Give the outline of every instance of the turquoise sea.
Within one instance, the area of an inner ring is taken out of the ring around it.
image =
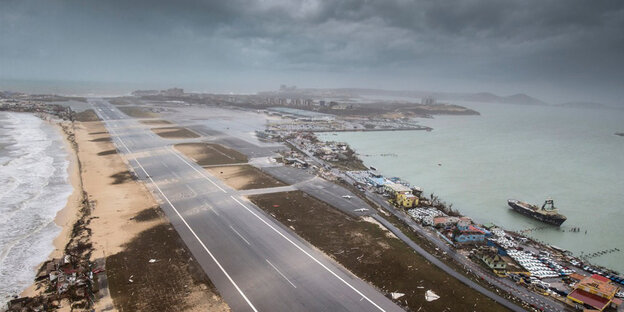
[[[577,256],[615,248],[621,250],[591,258],[590,262],[624,272],[624,137],[614,135],[615,132],[624,132],[624,110],[608,109],[579,109],[548,106],[530,106],[495,104],[455,103],[480,111],[481,116],[437,116],[433,119],[421,119],[422,124],[434,128],[434,131],[325,133],[319,135],[320,139],[347,142],[356,150],[367,165],[376,167],[385,176],[397,176],[425,189],[426,194],[432,192],[478,222],[492,222],[507,229],[519,231],[526,230],[526,235],[571,251]],[[509,209],[506,202],[509,197],[541,205],[546,198],[553,198],[557,207],[569,219],[559,228],[546,225],[521,215]],[[570,232],[572,227],[580,227],[580,232]],[[395,153],[396,157],[380,156]]]

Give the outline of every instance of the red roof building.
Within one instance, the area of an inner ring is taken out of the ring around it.
[[[612,301],[617,291],[617,287],[610,283],[609,279],[599,275],[594,274],[594,275],[585,278],[575,285],[574,290],[566,297],[575,303],[581,304],[599,311],[604,310]]]

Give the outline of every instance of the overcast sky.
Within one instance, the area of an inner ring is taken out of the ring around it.
[[[199,91],[220,91],[249,92],[277,88],[281,83],[303,87],[368,87],[394,89],[448,91],[488,91],[504,94],[524,92],[551,102],[560,102],[577,99],[624,105],[624,1],[527,0],[517,1],[484,0],[430,1],[385,0],[373,1],[287,1],[129,0],[81,0],[71,1],[49,0],[0,0],[0,78],[140,83],[155,86],[176,85]]]

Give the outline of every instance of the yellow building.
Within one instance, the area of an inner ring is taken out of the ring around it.
[[[396,200],[397,204],[405,208],[411,208],[418,205],[418,197],[408,192],[405,192],[401,193],[397,193],[396,198]]]
[[[609,282],[610,280],[602,276],[594,274],[594,275],[585,278],[576,284],[573,291],[566,296],[575,304],[579,304],[600,311],[604,310],[611,302],[613,300],[618,288]]]
[[[393,196],[395,201],[397,205],[406,208],[411,208],[417,206],[419,202],[418,197],[412,194],[412,190],[408,187],[404,185],[396,183],[386,183],[384,186],[384,190],[392,196]]]
[[[396,183],[386,183],[384,186],[385,191],[391,194],[392,195],[396,196],[400,193],[411,193],[411,189],[408,187],[404,185]]]

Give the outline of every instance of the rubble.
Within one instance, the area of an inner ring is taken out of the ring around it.
[[[396,300],[406,295],[403,293],[396,292],[392,292],[391,294],[391,298],[394,300]]]
[[[429,302],[434,301],[440,298],[437,294],[430,290],[427,290],[425,294],[425,300]]]

